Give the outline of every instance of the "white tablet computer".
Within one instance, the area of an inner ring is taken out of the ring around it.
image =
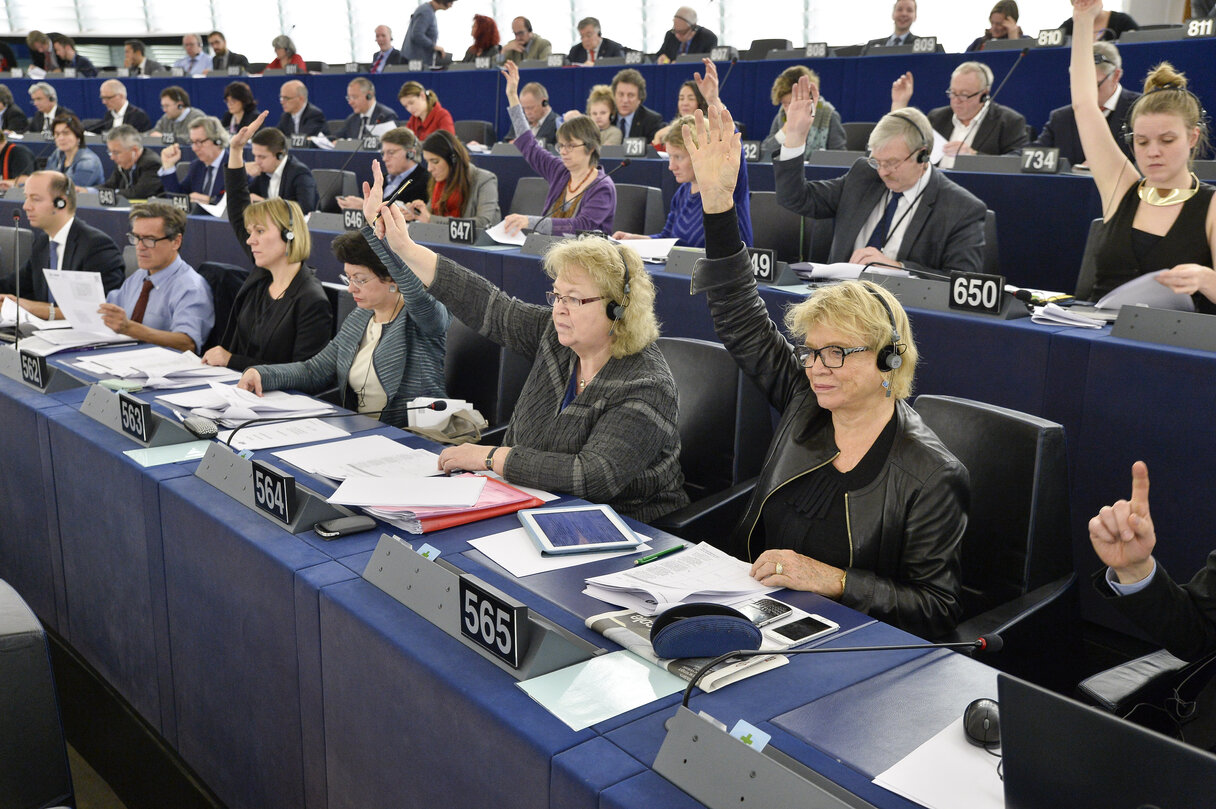
[[[606,505],[583,505],[576,506],[520,510],[518,514],[522,524],[542,553],[555,555],[613,550],[626,550],[635,548],[643,542],[624,522],[612,508]]]

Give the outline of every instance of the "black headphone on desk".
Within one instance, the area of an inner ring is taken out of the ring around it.
[[[623,293],[621,302],[613,301],[608,304],[606,308],[606,312],[607,316],[610,320],[615,321],[622,319],[625,314],[626,299],[630,293],[630,284],[627,257],[624,252],[627,248],[621,245],[617,245],[623,267]]]
[[[882,295],[870,282],[866,282],[866,290],[875,297],[886,313],[891,327],[891,338],[889,344],[879,349],[876,355],[876,363],[880,371],[886,372],[895,370],[902,366],[903,360],[901,355],[907,347],[901,341],[893,311]]]

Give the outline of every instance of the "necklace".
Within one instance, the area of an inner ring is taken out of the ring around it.
[[[566,193],[568,197],[582,187],[588,180],[594,176],[594,172],[588,168],[587,172],[577,184],[574,185],[573,174],[567,184]]]
[[[1183,203],[1195,196],[1199,189],[1199,180],[1197,176],[1190,172],[1191,182],[1188,188],[1159,189],[1154,187],[1147,186],[1147,180],[1142,180],[1138,187],[1137,192],[1140,199],[1147,204],[1157,207],[1167,207]]]

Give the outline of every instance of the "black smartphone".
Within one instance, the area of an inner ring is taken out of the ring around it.
[[[363,515],[342,517],[316,523],[313,529],[318,535],[327,540],[351,534],[370,530],[376,527],[376,522],[373,518]]]

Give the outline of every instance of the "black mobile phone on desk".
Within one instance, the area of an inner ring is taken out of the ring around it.
[[[786,616],[792,611],[791,607],[779,601],[769,598],[761,598],[737,607],[748,619],[758,627],[762,627]]]
[[[376,521],[372,518],[365,515],[355,515],[318,522],[314,526],[314,530],[318,535],[327,540],[333,539],[343,536],[370,530],[376,527]]]

